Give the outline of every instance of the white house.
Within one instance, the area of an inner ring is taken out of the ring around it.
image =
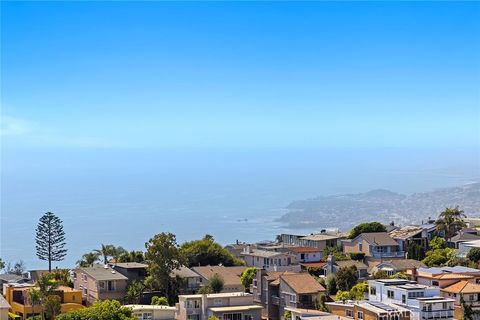
[[[403,306],[410,310],[412,320],[431,319],[448,319],[452,320],[454,315],[454,304],[455,300],[442,297],[440,292],[440,288],[417,284],[418,283],[412,281],[399,279],[382,279],[378,280],[369,280],[369,300],[381,302],[389,304],[395,304]]]

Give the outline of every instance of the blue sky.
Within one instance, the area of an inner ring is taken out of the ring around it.
[[[231,147],[235,148],[298,147],[469,147],[480,148],[480,4],[473,2],[314,2],[266,2],[262,3],[190,2],[179,3],[147,2],[2,2],[1,42],[2,82],[2,139],[5,150],[37,148],[100,148]]]

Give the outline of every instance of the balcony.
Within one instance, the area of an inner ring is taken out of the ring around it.
[[[453,319],[453,315],[454,313],[453,309],[448,309],[446,310],[426,311],[421,311],[421,315],[420,318],[424,320],[439,319]]]
[[[386,252],[372,251],[371,253],[373,258],[404,258],[405,254],[405,251],[394,251]]]

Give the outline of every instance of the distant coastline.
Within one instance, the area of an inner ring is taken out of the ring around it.
[[[309,199],[293,201],[286,207],[287,212],[277,220],[292,229],[317,228],[338,228],[347,230],[360,221],[368,221],[374,219],[386,223],[393,221],[397,224],[405,224],[420,223],[430,217],[435,217],[446,207],[459,205],[467,215],[472,216],[480,215],[480,182],[472,182],[462,186],[437,189],[431,191],[406,195],[383,189],[372,190],[364,193],[331,195],[327,196],[320,196]]]

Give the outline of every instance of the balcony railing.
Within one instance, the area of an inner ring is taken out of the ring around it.
[[[449,309],[447,310],[427,311],[421,311],[421,319],[427,320],[428,319],[449,319],[453,318],[453,313],[454,315],[453,309]]]
[[[386,258],[399,257],[403,257],[405,256],[405,252],[403,251],[397,251],[385,252],[381,252],[374,251],[373,250],[372,255],[374,258]]]

